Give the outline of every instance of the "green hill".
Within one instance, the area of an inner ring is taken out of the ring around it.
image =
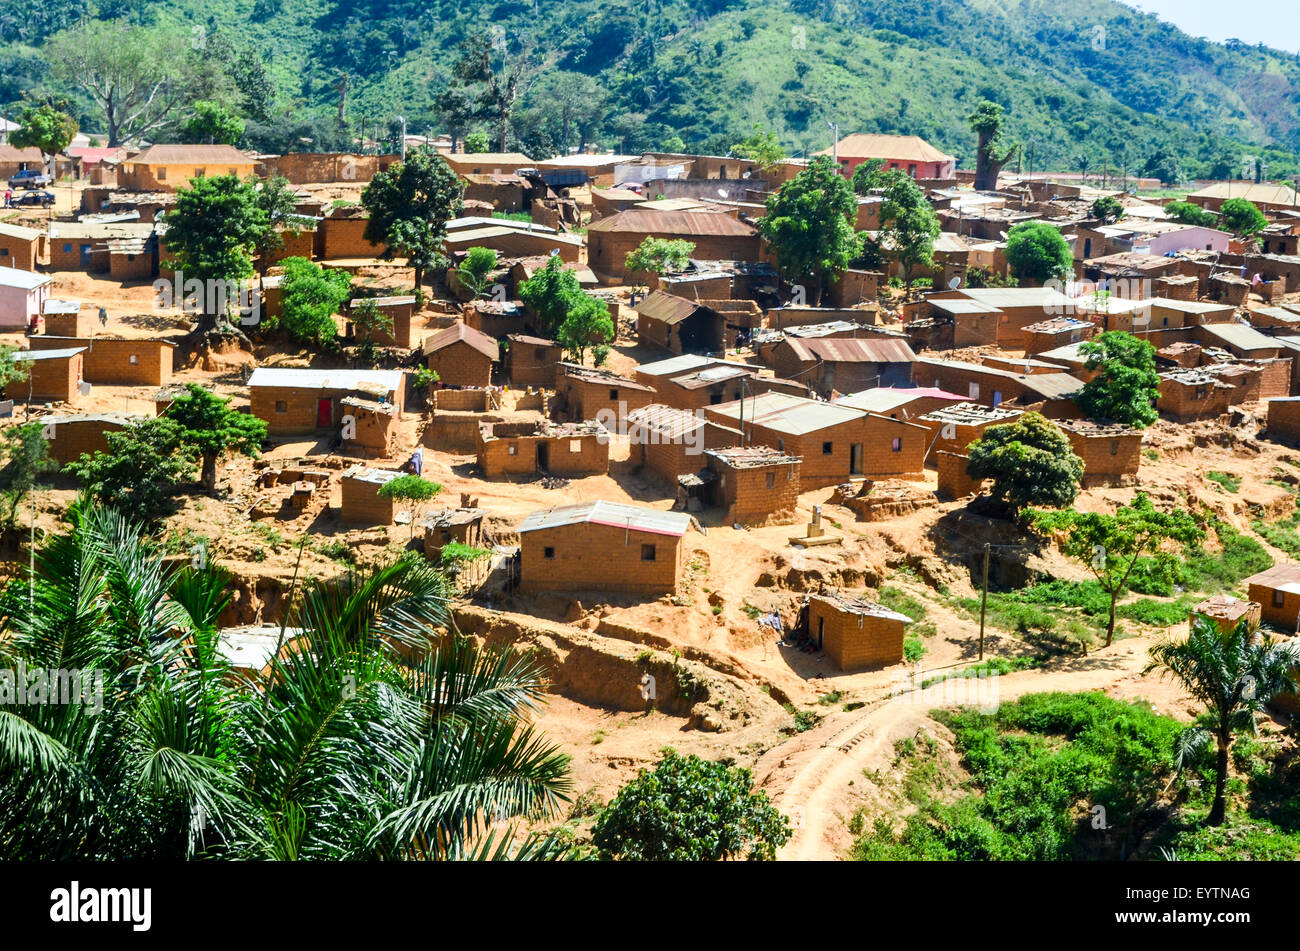
[[[1172,152],[1191,175],[1224,177],[1238,173],[1246,156],[1261,156],[1269,177],[1295,174],[1300,143],[1300,57],[1267,48],[1205,42],[1113,0],[899,0],[871,4],[824,0],[503,0],[106,0],[69,0],[55,9],[43,0],[0,0],[0,102],[10,103],[49,85],[40,50],[45,37],[85,13],[102,18],[124,16],[201,36],[218,36],[261,55],[276,88],[276,114],[334,119],[346,74],[346,117],[355,133],[365,119],[368,133],[401,112],[414,132],[441,128],[432,100],[448,83],[460,39],[498,29],[512,52],[526,45],[538,68],[515,116],[515,145],[537,157],[559,150],[565,118],[551,93],[560,70],[582,91],[577,112],[589,111],[591,137],[622,150],[681,147],[723,152],[756,122],[775,129],[793,154],[829,145],[828,120],[847,131],[917,133],[970,164],[975,144],[964,118],[985,97],[1007,107],[1009,136],[1033,147],[1035,167],[1071,170],[1126,164],[1132,173],[1161,148]],[[95,116],[84,103],[83,127],[95,129]]]

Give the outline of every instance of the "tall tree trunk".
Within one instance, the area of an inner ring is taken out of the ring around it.
[[[1105,646],[1111,646],[1114,636],[1116,620],[1116,613],[1118,593],[1118,589],[1111,593],[1107,632],[1107,636]]]
[[[205,490],[210,491],[214,490],[217,476],[217,453],[205,453],[202,458],[202,484]]]
[[[1228,778],[1229,760],[1229,738],[1221,733],[1218,738],[1218,744],[1216,760],[1216,777],[1215,796],[1210,814],[1207,820],[1209,825],[1216,826],[1223,824],[1226,817],[1226,787]]]

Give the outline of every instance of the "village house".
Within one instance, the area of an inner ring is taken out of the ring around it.
[[[1296,632],[1300,626],[1300,564],[1278,564],[1264,571],[1244,579],[1241,583],[1247,587],[1249,599],[1261,606],[1262,620],[1286,633]]]
[[[598,422],[557,423],[542,420],[519,423],[494,422],[480,424],[476,463],[484,479],[509,479],[515,477],[531,477],[539,474],[566,477],[577,477],[607,473],[609,465],[609,432]]]
[[[724,426],[744,432],[744,444],[768,446],[801,458],[801,492],[863,478],[922,478],[929,433],[924,426],[835,404],[773,392],[705,409],[708,417]]]
[[[463,310],[463,321],[465,325],[490,337],[496,339],[529,330],[532,324],[532,318],[522,302],[510,300],[501,301],[481,299],[465,303]]]
[[[1228,633],[1244,620],[1251,629],[1259,625],[1262,615],[1262,606],[1256,601],[1242,599],[1226,594],[1216,594],[1192,607],[1190,613],[1202,615],[1213,620],[1221,632]]]
[[[274,435],[308,434],[341,426],[342,417],[356,410],[342,403],[346,397],[355,397],[392,405],[394,409],[393,421],[400,419],[405,397],[405,373],[400,370],[297,369],[260,367],[254,370],[248,381],[251,414],[268,423],[268,433]]]
[[[676,592],[684,570],[686,553],[683,537],[693,521],[689,514],[661,511],[641,506],[599,500],[533,512],[520,526],[520,591],[526,594],[584,591],[616,592],[656,596]]]
[[[956,404],[938,408],[916,418],[915,422],[926,427],[929,432],[926,459],[927,465],[937,465],[935,453],[944,452],[964,455],[971,443],[981,438],[990,427],[1012,423],[1022,415],[1021,411],[1001,407],[992,407],[970,402],[962,402]]]
[[[49,225],[47,244],[50,270],[59,271],[79,270],[108,273],[112,267],[112,254],[109,243],[123,240],[145,242],[143,254],[148,256],[150,273],[154,268],[154,253],[156,242],[152,243],[155,225],[136,221],[56,221]]]
[[[830,156],[836,153],[845,175],[851,177],[859,164],[872,159],[883,161],[885,170],[901,169],[916,180],[954,180],[956,167],[956,158],[939,150],[917,135],[851,134],[839,140],[834,149],[824,149],[813,154]]]
[[[83,454],[92,455],[97,452],[108,452],[107,433],[118,431],[130,423],[146,417],[116,413],[100,413],[96,414],[57,414],[42,416],[36,420],[41,424],[50,458],[62,466],[79,459]]]
[[[459,176],[495,174],[499,175],[516,173],[522,169],[535,167],[538,163],[519,152],[489,153],[480,153],[452,152],[448,150],[439,150],[439,154]]]
[[[1157,406],[1160,413],[1177,422],[1188,422],[1200,419],[1214,418],[1226,412],[1233,402],[1236,389],[1204,368],[1182,368],[1158,374],[1160,378]]]
[[[941,301],[970,301],[983,310],[966,309],[966,320],[959,311],[953,314],[959,329],[954,341],[956,346],[988,345],[995,344],[1004,349],[1017,349],[1023,345],[1025,328],[1051,317],[1073,315],[1075,302],[1061,292],[1050,287],[1030,287],[1026,288],[965,288],[928,295],[926,302],[937,309]],[[988,315],[997,313],[996,332],[991,336],[987,333]],[[963,329],[962,322],[970,325]]]
[[[28,380],[11,383],[5,390],[9,398],[29,398],[33,401],[72,402],[78,398],[80,385],[84,378],[84,361],[85,347],[17,351],[14,355],[14,361],[28,363]]]
[[[1027,326],[1024,330],[1024,341],[1023,348],[1027,356],[1035,356],[1056,348],[1089,340],[1097,331],[1096,325],[1090,321],[1069,317],[1058,317]]]
[[[48,334],[30,337],[29,344],[32,350],[57,350],[71,348],[84,348],[84,381],[97,385],[160,386],[172,381],[176,346],[173,341],[99,336],[81,337],[62,337]]]
[[[34,271],[40,262],[45,235],[41,231],[7,223],[0,223],[0,268]]]
[[[629,412],[626,419],[631,462],[655,473],[668,483],[675,484],[680,476],[697,473],[703,467],[703,453],[709,449],[735,446],[741,443],[740,431],[707,419],[703,413],[684,410],[656,403]]]
[[[700,410],[707,406],[737,400],[748,394],[766,391],[767,387],[757,378],[760,368],[734,362],[717,364],[694,370],[658,383],[656,387],[657,399],[668,406],[690,411]]]
[[[495,339],[462,323],[458,322],[426,338],[422,349],[429,369],[437,373],[441,384],[447,386],[482,388],[492,384],[493,365],[499,360],[500,348]]]
[[[0,267],[0,330],[24,330],[42,314],[44,304],[49,299],[51,278],[31,271],[9,267]]]
[[[966,397],[939,389],[920,387],[899,388],[893,387],[876,387],[834,399],[835,404],[897,419],[910,420],[939,409],[967,401]]]
[[[1041,404],[1043,414],[1053,418],[1077,416],[1078,410],[1072,398],[1083,387],[1083,382],[1066,372],[1020,373],[987,365],[923,357],[916,360],[914,375],[917,383],[956,393],[966,393],[968,400],[995,407],[1005,402],[1024,408]]]
[[[823,592],[809,597],[808,610],[808,632],[815,646],[826,653],[840,670],[847,671],[891,665],[902,661],[906,625],[911,624],[911,618],[874,602],[853,598],[840,593]]]
[[[1209,211],[1220,212],[1224,202],[1230,199],[1243,199],[1252,203],[1267,215],[1271,213],[1292,210],[1297,207],[1297,194],[1289,185],[1278,184],[1230,181],[1214,183],[1187,196],[1186,200]]]
[[[459,507],[443,509],[434,512],[420,521],[419,526],[423,533],[423,547],[425,556],[436,563],[440,561],[443,548],[454,543],[476,548],[491,547],[484,526],[485,510],[463,504]],[[463,503],[469,500],[462,497]]]
[[[511,226],[512,222],[505,219],[491,219],[494,223],[475,228],[449,231],[444,240],[444,248],[449,255],[466,253],[471,247],[485,247],[496,251],[501,255],[510,257],[548,255],[555,252],[564,262],[578,263],[583,242],[581,236],[562,233],[536,226],[532,228]]]
[[[553,340],[520,333],[507,335],[508,345],[505,352],[506,375],[510,384],[517,387],[540,387],[552,390],[556,388],[557,371],[559,364],[563,361],[564,349],[562,345]]]
[[[1122,424],[1097,422],[1085,420],[1058,420],[1057,424],[1069,439],[1073,452],[1084,461],[1085,469],[1081,484],[1085,487],[1131,484],[1135,481],[1141,462],[1142,431]]]
[[[331,210],[318,224],[314,234],[314,256],[321,261],[359,260],[368,261],[380,258],[386,252],[386,246],[367,240],[364,233],[368,222],[368,212],[361,206],[341,206]]]
[[[43,306],[43,333],[63,337],[91,337],[100,328],[97,316],[93,311],[83,311],[81,302],[73,300],[48,299]]]
[[[256,175],[256,159],[230,145],[205,145],[159,144],[127,157],[121,164],[118,171],[118,183],[121,188],[133,191],[173,191],[187,186],[193,178],[233,175],[241,180]]]
[[[680,212],[655,211],[634,208],[590,223],[588,230],[588,263],[600,279],[614,283],[622,283],[628,278],[625,266],[626,255],[637,248],[646,237],[687,240],[695,245],[695,255],[700,258],[757,262],[761,257],[761,241],[755,228],[725,213],[700,211]]]
[[[352,299],[349,303],[349,313],[353,313],[363,301],[370,300],[382,315],[392,321],[391,333],[380,330],[370,333],[363,332],[350,320],[347,325],[346,336],[358,342],[363,342],[368,336],[376,346],[395,347],[408,350],[412,347],[411,326],[417,300],[414,296],[389,296],[385,297]]]
[[[655,389],[607,370],[564,362],[559,365],[556,389],[557,411],[563,413],[568,420],[580,422],[586,420],[609,418],[620,421],[625,419],[629,411],[648,405],[655,400]]]
[[[925,305],[932,319],[953,324],[952,347],[964,347],[998,345],[998,335],[1004,313],[1000,308],[980,301],[963,298],[940,299],[926,298]]]
[[[801,482],[799,457],[764,446],[739,446],[705,450],[705,471],[697,475],[712,474],[704,488],[707,506],[724,510],[722,521],[726,524],[749,526],[792,524],[798,520],[797,508]]]
[[[702,302],[679,297],[662,290],[655,290],[639,302],[635,309],[637,316],[637,335],[640,340],[674,353],[719,352],[726,348],[724,322],[722,316]]]
[[[1150,328],[1157,329],[1228,323],[1234,319],[1235,310],[1233,306],[1219,302],[1209,301],[1170,299],[1166,297],[1155,297],[1147,301],[1150,311]]]
[[[913,366],[916,356],[904,338],[878,337],[851,339],[820,338],[802,339],[788,336],[772,350],[771,367],[778,376],[807,382],[820,396],[829,398],[834,394],[855,392],[874,386],[906,386],[913,381]]]
[[[372,468],[356,465],[344,472],[341,479],[341,501],[340,520],[345,523],[358,524],[391,525],[394,520],[396,501],[378,495],[380,488],[403,474],[399,471]]]
[[[341,436],[346,450],[373,457],[388,457],[393,450],[396,437],[396,425],[401,413],[396,404],[357,396],[344,396],[339,402],[341,417]]]

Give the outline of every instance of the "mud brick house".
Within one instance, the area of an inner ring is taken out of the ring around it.
[[[1297,631],[1300,617],[1300,564],[1280,564],[1245,579],[1242,583],[1247,586],[1249,599],[1261,605],[1261,619],[1287,633]]]
[[[155,225],[136,221],[106,221],[84,220],[73,222],[54,222],[49,227],[47,243],[50,269],[55,271],[78,270],[100,272],[109,272],[112,264],[109,242],[123,239],[149,242],[153,240]]]
[[[771,365],[772,356],[777,347],[787,338],[804,340],[817,339],[853,339],[867,335],[868,331],[858,323],[846,320],[834,320],[823,323],[787,328],[783,330],[771,329],[757,329],[753,331],[750,342],[756,356],[764,365]]]
[[[478,175],[471,174],[463,176],[465,187],[463,196],[464,200],[482,202],[499,211],[518,212],[524,209],[526,182],[517,175],[495,174]]]
[[[462,254],[472,247],[483,247],[496,250],[500,256],[513,257],[547,255],[556,252],[562,261],[572,263],[579,262],[582,246],[582,237],[539,227],[531,228],[511,227],[504,220],[490,219],[495,223],[476,228],[449,230],[444,240],[444,248],[448,254]]]
[[[837,307],[852,307],[877,300],[879,293],[879,286],[885,275],[878,272],[849,269],[840,273],[838,279],[830,283],[824,292],[827,303]],[[859,223],[859,230],[878,230],[878,224],[873,227],[864,227]],[[860,213],[867,199],[859,199],[859,209]]]
[[[705,487],[708,505],[725,510],[724,523],[750,526],[793,524],[798,520],[797,509],[800,486],[800,458],[762,445],[706,450],[705,467],[714,476]]]
[[[601,500],[534,512],[520,526],[520,590],[526,594],[568,591],[604,591],[651,595],[671,594],[677,590],[687,557],[682,539],[692,522],[690,515]]]
[[[563,360],[564,347],[556,341],[520,333],[508,335],[508,346],[505,353],[506,375],[511,385],[518,387],[541,387],[552,390],[556,388],[557,368]]]
[[[852,598],[842,594],[824,592],[809,597],[808,614],[808,632],[814,644],[828,655],[840,670],[853,670],[890,665],[902,661],[905,628],[912,620],[907,616],[870,601]]]
[[[687,240],[695,244],[695,254],[702,259],[757,261],[761,259],[760,239],[755,228],[725,213],[698,211],[667,212],[633,208],[594,222],[588,228],[588,264],[600,279],[621,284],[627,277],[625,262],[627,254],[639,246],[646,237]]]
[[[1024,341],[1023,348],[1027,356],[1034,356],[1056,348],[1089,340],[1097,331],[1096,325],[1090,321],[1077,319],[1072,317],[1057,317],[1024,328]]]
[[[1235,310],[1233,306],[1219,302],[1173,299],[1165,297],[1156,297],[1147,302],[1150,306],[1151,320],[1150,326],[1154,329],[1229,323],[1234,318]]]
[[[336,260],[353,258],[370,259],[379,258],[385,251],[385,246],[367,241],[364,235],[369,216],[362,207],[346,206],[335,209],[319,222],[315,235],[314,249],[316,257],[321,260]]]
[[[669,379],[694,373],[709,367],[730,365],[731,362],[721,358],[709,357],[693,354],[681,355],[638,365],[633,373],[636,382],[656,389]]]
[[[1074,301],[1058,291],[1048,287],[965,289],[934,293],[925,299],[936,309],[941,301],[970,301],[985,309],[983,312],[967,310],[968,330],[962,331],[959,323],[954,341],[956,346],[988,345],[994,344],[1005,349],[1017,349],[1023,345],[1025,328],[1048,318],[1073,314]],[[990,337],[987,333],[988,313],[997,313],[996,332]],[[954,320],[960,315],[954,313]]]
[[[1233,181],[1215,183],[1188,195],[1186,200],[1209,211],[1220,212],[1224,202],[1233,198],[1242,198],[1254,204],[1266,214],[1293,210],[1297,203],[1297,194],[1290,186],[1281,184],[1255,183]]]
[[[84,379],[90,383],[100,385],[140,385],[161,386],[172,380],[176,344],[165,340],[132,339],[98,336],[83,338],[61,337],[45,334],[30,338],[30,345],[33,350],[84,348]]]
[[[426,338],[423,351],[429,369],[438,374],[440,383],[447,386],[472,387],[491,386],[493,366],[499,359],[500,349],[495,339],[462,323],[457,323]]]
[[[347,396],[339,400],[342,427],[341,432],[346,449],[370,456],[386,457],[392,453],[396,436],[396,425],[400,412],[394,403],[352,396]]]
[[[28,363],[29,377],[27,381],[17,381],[6,387],[7,397],[20,399],[27,398],[38,401],[72,402],[78,398],[79,383],[84,379],[84,362],[85,348],[74,347],[51,349],[37,349],[15,352],[14,357],[15,361]]]
[[[1267,401],[1267,413],[1266,434],[1269,439],[1290,444],[1300,444],[1300,396],[1273,398]]]
[[[706,417],[727,427],[743,431],[745,445],[765,445],[801,458],[801,492],[846,482],[859,478],[922,478],[929,433],[925,426],[821,401],[771,392],[753,398],[706,408]]]
[[[655,473],[672,485],[681,476],[696,473],[704,466],[704,452],[709,449],[737,446],[741,441],[740,431],[709,420],[701,413],[679,409],[662,404],[652,404],[627,413],[627,426],[631,461]]]
[[[761,261],[711,260],[693,257],[683,271],[662,276],[651,274],[645,275],[645,282],[650,290],[664,290],[677,296],[693,300],[753,300],[772,307],[779,300],[778,293],[781,283],[779,274],[769,262]]]
[[[1024,407],[1043,403],[1043,414],[1053,418],[1078,416],[1072,397],[1083,387],[1083,382],[1067,373],[1052,373],[1024,374],[985,365],[933,358],[919,357],[915,365],[914,377],[918,384],[957,393],[966,393],[968,400],[995,407],[1005,402]]]
[[[392,332],[380,331],[369,335],[374,343],[379,346],[411,349],[411,326],[417,299],[413,296],[388,296],[386,297],[353,299],[349,303],[349,312],[354,311],[363,300],[371,300],[381,313],[392,321]],[[347,335],[359,342],[365,339],[367,334],[357,328],[350,320],[347,326]]]
[[[656,399],[654,389],[607,370],[565,362],[560,364],[557,373],[557,408],[569,421],[579,421],[610,418],[622,421],[629,411],[648,405]]]
[[[674,353],[717,352],[726,348],[725,319],[716,311],[701,302],[679,297],[660,290],[651,293],[637,305],[637,334],[641,341]]]
[[[121,163],[118,173],[118,183],[123,189],[135,191],[173,191],[187,186],[193,178],[233,175],[242,180],[256,174],[256,159],[230,145],[201,145],[159,144],[129,156]]]
[[[836,399],[835,404],[897,419],[910,420],[942,408],[965,402],[966,397],[939,389],[920,387],[905,388],[879,387],[871,388]]]
[[[1159,394],[1157,400],[1157,407],[1160,413],[1178,422],[1183,422],[1216,417],[1226,412],[1233,399],[1235,388],[1202,368],[1179,369],[1160,374]]]
[[[926,464],[937,464],[936,454],[942,452],[964,455],[971,443],[981,438],[990,427],[1012,423],[1022,415],[1021,411],[1000,406],[992,407],[971,402],[962,402],[933,410],[916,418],[917,423],[928,429]]]
[[[931,455],[937,469],[937,495],[941,498],[949,500],[964,499],[979,493],[982,489],[984,480],[971,477],[968,472],[969,455],[956,453],[944,450],[937,450]]]
[[[423,544],[425,556],[434,561],[440,561],[442,549],[448,544],[457,543],[473,547],[486,547],[488,542],[483,523],[486,511],[476,507],[463,506],[436,511],[420,521],[419,526],[423,531]]]
[[[592,221],[612,216],[642,203],[644,199],[638,192],[627,189],[615,188],[593,188],[591,191]]]
[[[49,298],[50,277],[30,271],[8,267],[0,267],[0,330],[23,330],[31,324],[32,319],[41,316],[44,304]]]
[[[4,140],[4,136],[0,135],[0,178],[9,178],[19,171],[30,168],[39,169],[44,167],[44,158],[39,149],[34,147],[20,148],[9,145]]]
[[[1073,452],[1083,460],[1085,469],[1081,484],[1086,487],[1105,485],[1113,486],[1133,483],[1136,479],[1141,462],[1142,431],[1122,424],[1097,422],[1086,420],[1060,420],[1056,423],[1070,441]]]
[[[258,367],[248,380],[251,414],[268,422],[268,433],[274,435],[307,434],[336,428],[352,408],[343,405],[342,400],[352,395],[395,406],[395,419],[400,419],[405,397],[405,374],[399,370],[293,369]]]
[[[89,337],[100,328],[96,313],[89,310],[83,311],[80,301],[50,299],[45,302],[43,309],[44,333],[62,337]]]
[[[340,518],[343,523],[388,525],[393,523],[396,504],[394,500],[381,497],[378,493],[380,488],[401,475],[400,471],[371,468],[357,465],[352,467],[343,473],[341,481],[342,494]]]
[[[953,347],[997,345],[999,328],[1004,314],[999,308],[978,301],[962,298],[944,300],[927,299],[927,306],[934,319],[953,323]]]
[[[72,414],[43,416],[37,420],[42,426],[50,458],[61,465],[77,460],[82,455],[108,451],[107,433],[117,431],[132,422],[145,418],[140,416],[106,413],[102,414]]]
[[[1262,616],[1262,607],[1260,603],[1250,600],[1245,600],[1226,594],[1217,594],[1191,607],[1191,613],[1203,615],[1214,621],[1222,632],[1229,632],[1244,620],[1252,628],[1258,626]]]
[[[540,270],[544,269],[551,256],[547,254],[521,257],[509,266],[509,277],[511,285],[517,288],[521,282],[529,280]],[[572,272],[577,278],[580,285],[586,288],[592,288],[599,284],[594,272],[584,265],[572,262],[563,262],[563,269]]]
[[[522,302],[514,301],[477,300],[466,303],[463,313],[463,322],[469,327],[495,339],[528,330],[532,322],[529,314]]]
[[[912,383],[915,355],[905,339],[883,337],[863,339],[802,339],[787,337],[772,352],[771,367],[779,377],[806,381],[819,395],[829,398],[834,394],[855,392],[874,386],[906,386]]]
[[[477,451],[477,465],[484,479],[505,479],[546,474],[567,477],[578,477],[609,472],[609,433],[599,422],[557,423],[543,420],[519,423],[496,422],[480,424]]]
[[[836,153],[845,175],[851,177],[857,166],[868,160],[875,159],[883,161],[887,170],[897,169],[904,171],[914,179],[930,181],[955,179],[956,158],[939,150],[922,138],[914,135],[862,134],[854,133],[841,138],[834,150],[826,149],[814,154],[831,156]]]
[[[343,153],[311,153],[301,152],[263,158],[263,169],[258,173],[265,177],[280,175],[294,185],[341,183],[362,184],[370,182],[378,172],[385,171],[401,158],[397,155],[374,155]]]
[[[1262,330],[1274,330],[1292,334],[1300,329],[1300,313],[1283,306],[1258,307],[1249,312],[1248,317],[1252,327]]]
[[[1083,351],[1082,344],[1088,341],[1083,341],[1079,343],[1067,344],[1037,354],[1037,358],[1041,361],[1050,365],[1056,365],[1081,381],[1085,383],[1097,375],[1098,369],[1088,370],[1087,365],[1089,358]]]
[[[732,362],[727,365],[711,365],[661,382],[656,386],[657,398],[664,404],[684,410],[693,411],[709,406],[740,399],[746,395],[766,391],[765,387],[756,384],[760,368]]]
[[[33,229],[6,223],[0,223],[0,268],[10,268],[34,272],[40,260],[45,236],[43,232]]]
[[[515,173],[522,169],[535,167],[538,163],[519,152],[493,153],[455,153],[448,151],[439,150],[439,154],[456,173],[461,176],[471,175],[510,174]]]

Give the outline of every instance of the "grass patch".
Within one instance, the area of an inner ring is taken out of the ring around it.
[[[1300,505],[1287,517],[1267,524],[1263,519],[1254,519],[1251,524],[1252,530],[1271,545],[1294,557],[1300,557]]]
[[[1202,545],[1186,549],[1181,581],[1189,589],[1211,594],[1232,589],[1244,578],[1265,570],[1273,565],[1273,559],[1257,540],[1238,532],[1226,523],[1216,522],[1213,527],[1221,547],[1218,553],[1210,553]]]
[[[1224,472],[1211,470],[1206,473],[1205,477],[1227,491],[1234,494],[1239,491],[1241,483],[1241,478]]]
[[[915,663],[921,660],[927,652],[928,649],[923,640],[919,635],[910,633],[905,636],[903,651],[903,655],[905,660],[909,663]]]
[[[887,585],[881,588],[876,600],[882,605],[892,610],[905,615],[915,621],[923,621],[927,616],[927,609],[921,601],[900,588]]]
[[[783,729],[782,732],[787,734],[804,732],[817,726],[823,719],[822,715],[810,710],[798,710],[791,704],[785,704],[784,708],[793,718],[793,725]]]
[[[927,679],[922,682],[922,689],[934,684],[953,679],[961,679],[978,678],[981,674],[990,675],[1006,675],[1017,671],[1041,667],[1044,658],[1028,655],[1010,658],[995,657],[960,670],[950,671],[938,676]]]
[[[842,698],[842,693],[839,691],[833,691],[822,695],[818,698],[818,703],[825,706],[829,706],[839,702]]]

